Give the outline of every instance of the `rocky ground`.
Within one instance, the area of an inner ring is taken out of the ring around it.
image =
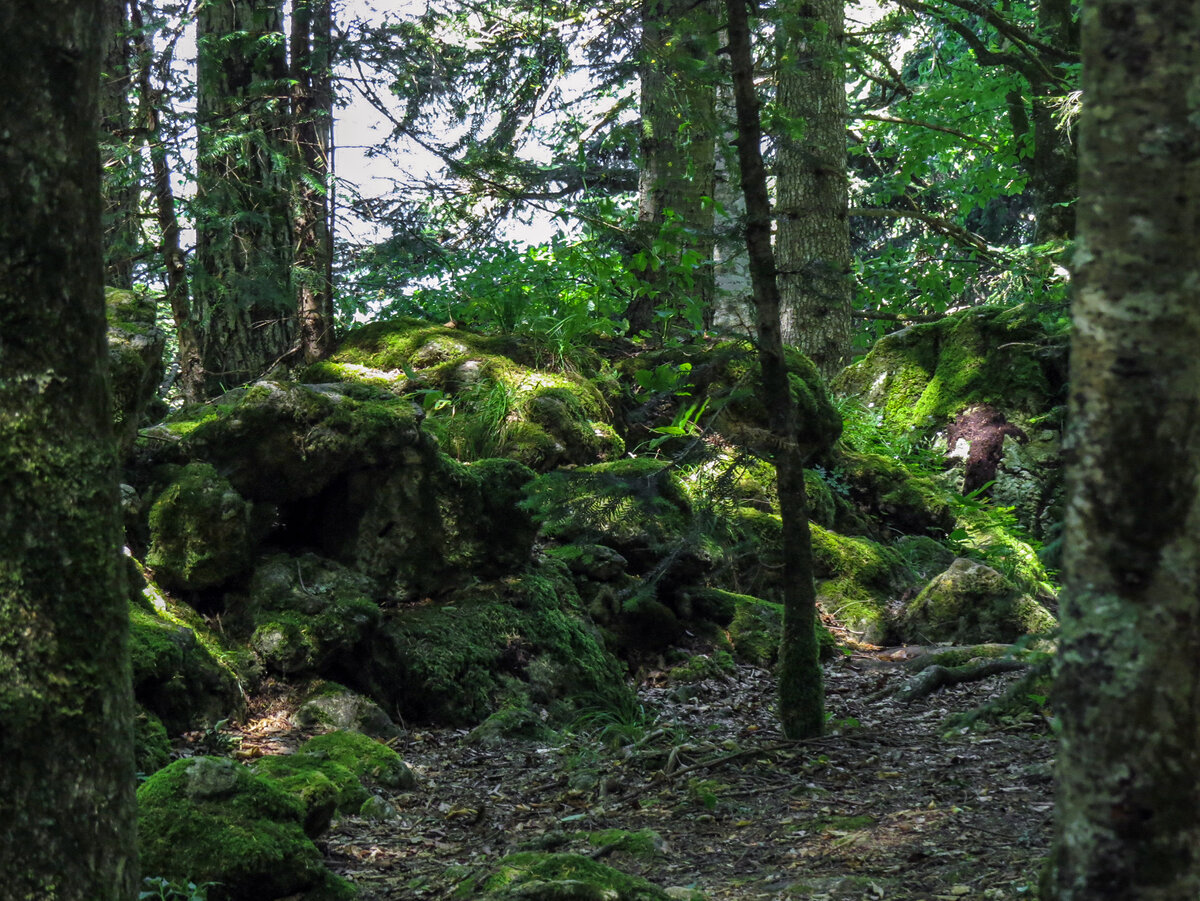
[[[746,665],[693,683],[681,683],[660,670],[647,669],[639,691],[640,709],[582,719],[576,733],[556,742],[480,743],[463,730],[411,728],[393,744],[419,775],[417,790],[384,796],[395,816],[342,819],[322,841],[330,868],[359,885],[363,899],[422,899],[471,896],[469,879],[514,850],[574,851],[646,877],[679,898],[699,889],[710,899],[1005,899],[1031,896],[1047,849],[1052,811],[1052,744],[1044,719],[1022,717],[974,731],[945,729],[947,715],[973,709],[1003,691],[1016,675],[956,686],[906,705],[892,694],[912,676],[903,666],[906,650],[864,649],[825,666],[832,733],[815,741],[784,742],[772,714],[773,683],[767,671]],[[294,738],[283,719],[262,708],[243,735],[242,754],[283,750]]]

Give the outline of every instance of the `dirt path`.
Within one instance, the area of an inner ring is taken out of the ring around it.
[[[387,797],[397,815],[386,822],[344,819],[324,841],[329,865],[361,886],[364,900],[448,898],[466,874],[516,850],[541,849],[603,854],[587,835],[603,829],[651,830],[661,839],[655,852],[605,854],[605,861],[666,887],[697,888],[714,901],[729,899],[1002,899],[1028,897],[1047,850],[1052,803],[1051,744],[1043,724],[1017,723],[983,732],[942,734],[946,715],[974,708],[1007,685],[1012,676],[956,687],[906,706],[880,692],[906,678],[903,669],[872,654],[836,660],[826,667],[828,704],[836,733],[804,745],[783,742],[771,713],[773,686],[766,671],[750,667],[690,686],[656,685],[653,674],[639,693],[644,709],[656,717],[650,725],[598,720],[592,732],[557,747],[511,741],[498,748],[468,744],[465,733],[448,730],[413,731],[394,746],[420,776],[417,791]],[[603,744],[621,738],[636,744],[612,751]]]

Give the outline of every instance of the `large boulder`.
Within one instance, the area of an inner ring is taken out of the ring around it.
[[[277,785],[250,772],[246,767],[229,759],[202,757],[181,759],[152,775],[138,790],[139,819],[138,828],[141,868],[145,873],[179,882],[210,883],[209,901],[270,901],[286,897],[315,898],[353,898],[353,889],[325,869],[320,852],[303,830],[304,805]]]
[[[374,385],[398,395],[420,398],[428,415],[425,426],[448,452],[462,461],[506,456],[542,472],[561,465],[594,463],[619,458],[625,447],[610,423],[606,401],[593,383],[578,374],[533,367],[529,350],[511,338],[482,336],[465,329],[439,326],[411,318],[370,324],[348,334],[331,358],[306,370],[305,379]]]
[[[1024,635],[1048,631],[1055,626],[1054,617],[1039,601],[1023,592],[997,570],[975,560],[958,558],[942,573],[933,579],[906,607],[897,622],[898,639],[904,643],[924,644],[947,642],[958,644],[978,644],[988,642],[1011,642]]]
[[[191,463],[178,469],[174,478],[155,500],[149,511],[149,548],[145,563],[154,573],[156,580],[168,589],[201,590],[221,585],[244,573],[250,565],[257,540],[263,530],[256,522],[254,507],[210,463]]]

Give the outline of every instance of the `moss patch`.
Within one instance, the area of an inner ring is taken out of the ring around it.
[[[304,830],[307,835],[315,837],[324,832],[335,813],[349,814],[358,812],[369,795],[354,772],[323,754],[300,753],[265,757],[254,762],[252,769],[255,774],[271,781],[300,801],[304,808]]]
[[[297,753],[332,761],[368,783],[396,789],[412,789],[416,783],[412,772],[396,752],[386,745],[360,733],[339,730],[316,736],[303,744]]]
[[[303,806],[279,787],[256,776],[236,762],[221,758],[182,759],[157,772],[138,789],[139,845],[142,869],[174,881],[212,882],[211,901],[248,901],[281,897],[326,885],[329,876],[322,863],[321,854],[302,830]]]
[[[490,875],[463,884],[455,893],[455,897],[467,897],[540,899],[544,901],[668,901],[669,897],[665,891],[642,878],[624,873],[583,855],[533,852],[521,852],[502,858]]]

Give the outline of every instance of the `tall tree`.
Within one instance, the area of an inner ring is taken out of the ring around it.
[[[292,280],[292,156],[289,150],[288,70],[283,31],[282,0],[202,0],[197,11],[199,57],[197,72],[198,159],[196,264],[192,281],[192,315],[197,327],[200,354],[209,392],[246,382],[294,355],[298,345],[298,318]]]
[[[801,349],[830,378],[849,362],[851,346],[851,297],[846,154],[846,94],[843,58],[844,0],[805,0],[784,4],[778,37],[777,80],[778,104],[785,126],[778,137],[777,206],[778,229],[777,244],[784,341]]]
[[[713,254],[716,116],[716,57],[719,21],[716,0],[643,0],[640,77],[641,123],[638,225],[642,257],[645,289],[630,305],[626,313],[633,335],[651,328],[661,293],[684,288],[690,293],[690,306],[711,315],[715,289],[711,262]],[[680,269],[688,275],[680,285]]]
[[[1200,270],[1200,93],[1187,87],[1200,85],[1200,7],[1190,1],[1147,5],[1133,0],[1088,0],[1083,13],[1084,108],[1080,125],[1080,201],[1071,364],[1070,440],[1062,631],[1055,699],[1062,726],[1058,772],[1057,842],[1044,896],[1062,901],[1190,901],[1200,896],[1200,583],[1200,318],[1195,296]]]
[[[329,202],[332,173],[332,152],[333,101],[331,48],[332,18],[330,0],[293,0],[291,8],[291,50],[292,124],[297,168],[294,205],[294,255],[301,349],[304,360],[311,363],[328,355],[334,347],[334,321],[332,273],[333,253]]]
[[[800,445],[795,403],[792,398],[782,336],[776,266],[771,242],[772,214],[761,150],[762,134],[758,100],[754,86],[752,49],[746,0],[727,0],[729,45],[737,120],[737,146],[747,213],[746,237],[755,309],[764,406],[769,412],[782,528],[784,621],[778,673],[780,713],[784,734],[791,739],[819,735],[824,729],[824,693],[815,628],[816,602],[803,466],[805,456]]]
[[[102,27],[100,0],[14,0],[0,5],[0,87],[6,94],[0,116],[0,390],[0,652],[0,899],[85,899],[127,901],[137,893],[132,707],[128,645],[128,604],[124,586],[105,330],[97,129]]]
[[[102,138],[103,192],[104,201],[103,218],[106,283],[118,288],[132,288],[134,261],[141,238],[138,218],[139,180],[130,102],[131,84],[129,18],[129,0],[103,0],[103,50],[100,101],[100,125]]]

